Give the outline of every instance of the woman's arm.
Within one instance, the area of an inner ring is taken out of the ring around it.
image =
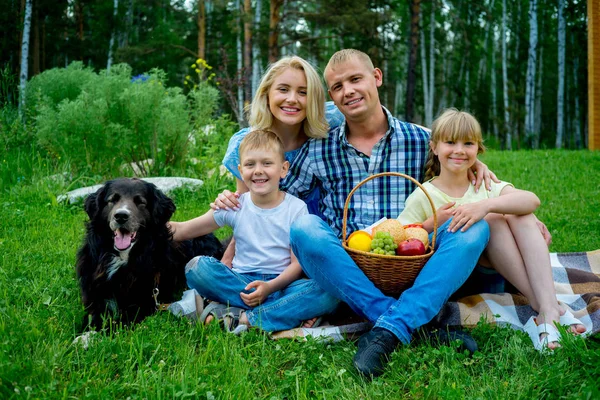
[[[213,210],[209,210],[207,213],[194,219],[183,222],[168,222],[169,226],[173,235],[173,240],[177,241],[188,240],[205,235],[214,231],[219,228],[219,225],[215,222]]]

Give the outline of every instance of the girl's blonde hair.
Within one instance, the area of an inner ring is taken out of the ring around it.
[[[467,112],[459,110],[455,108],[450,108],[443,111],[441,115],[433,121],[431,129],[430,146],[427,160],[425,166],[425,180],[428,180],[440,174],[440,165],[438,157],[433,152],[432,147],[436,146],[438,142],[451,140],[452,141],[469,141],[478,143],[478,154],[483,153],[486,149],[483,143],[483,139],[480,125],[474,116]]]
[[[268,93],[275,79],[286,69],[290,68],[303,71],[306,77],[307,85],[307,93],[306,97],[307,101],[306,112],[307,117],[303,123],[303,131],[308,137],[315,138],[326,138],[328,132],[329,126],[325,118],[325,93],[318,74],[312,65],[303,59],[297,56],[289,56],[281,59],[270,66],[263,77],[260,83],[253,100],[247,111],[249,114],[249,124],[254,129],[268,129],[272,126],[273,117],[268,104]]]

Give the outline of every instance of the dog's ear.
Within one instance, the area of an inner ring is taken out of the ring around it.
[[[153,219],[156,222],[160,225],[163,225],[169,221],[176,209],[174,202],[161,191],[152,184],[154,197],[152,213]]]
[[[94,219],[94,218],[101,208],[101,203],[103,200],[105,195],[105,191],[108,184],[108,182],[94,193],[92,193],[87,196],[84,203],[84,209],[89,216],[90,220]]]

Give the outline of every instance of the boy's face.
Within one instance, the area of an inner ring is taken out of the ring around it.
[[[262,196],[270,194],[279,190],[279,185],[280,179],[284,178],[288,172],[289,162],[282,160],[281,156],[275,151],[266,149],[246,149],[241,156],[239,168],[240,173],[244,182],[249,189],[251,193]]]
[[[347,120],[359,122],[367,118],[380,107],[377,88],[382,85],[382,72],[377,68],[371,69],[362,61],[356,57],[352,57],[346,61],[330,67],[327,70],[325,76],[327,83],[329,95],[339,109],[345,116]]]

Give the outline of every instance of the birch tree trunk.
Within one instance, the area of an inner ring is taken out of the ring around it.
[[[539,149],[542,115],[542,94],[543,88],[542,84],[543,70],[543,47],[541,47],[540,50],[538,66],[537,81],[535,93],[535,116],[534,135],[532,145],[532,149]]]
[[[425,125],[429,127],[431,117],[428,113],[429,107],[429,89],[428,78],[429,80],[427,65],[427,59],[425,39],[424,26],[424,20],[422,17],[422,10],[418,10],[420,11],[420,19],[423,25],[420,31],[420,49],[421,55],[422,83],[424,104],[425,120]]]
[[[578,81],[579,63],[579,59],[576,55],[573,60],[573,80],[574,112],[573,132],[574,136],[574,145],[576,149],[581,149],[582,146],[581,135],[580,106],[579,101]],[[574,35],[571,35],[571,41],[573,47],[574,45]]]
[[[251,12],[252,14],[251,0],[244,0],[244,4],[243,13],[244,17],[243,21],[244,31],[244,80],[243,84],[245,91],[245,104],[250,101],[252,94],[251,78],[252,74],[252,25]]]
[[[556,148],[562,148],[564,132],[564,102],[565,68],[565,48],[566,26],[564,14],[564,0],[558,0],[558,83],[557,106],[557,129],[555,145]]]
[[[23,30],[21,50],[20,82],[19,87],[19,116],[24,120],[25,96],[25,92],[28,76],[28,62],[31,21],[32,9],[32,0],[26,0],[25,7],[24,21]]]
[[[262,67],[260,57],[260,52],[258,32],[260,31],[260,27],[262,8],[262,0],[256,0],[256,4],[254,18],[254,40],[252,44],[252,99],[259,85]]]
[[[236,37],[237,71],[238,80],[237,91],[237,96],[238,122],[241,126],[244,120],[243,113],[244,99],[243,74],[243,50],[242,41],[243,31],[241,28],[241,17],[242,13],[241,4],[240,0],[235,0],[235,8],[238,13],[237,23],[238,33]]]
[[[504,126],[503,128],[506,133],[505,136],[505,149],[512,150],[512,139],[510,129],[510,121],[508,105],[507,59],[506,36],[506,0],[503,0],[502,27],[501,42],[502,40],[502,65],[503,87],[504,118]]]
[[[109,44],[109,48],[107,60],[107,72],[110,72],[110,69],[113,62],[113,51],[115,40],[117,33],[117,24],[118,8],[119,4],[118,0],[113,0],[113,25],[110,39]]]
[[[525,134],[528,143],[532,144],[535,127],[535,90],[536,80],[535,78],[537,66],[537,47],[538,35],[537,12],[537,0],[530,0],[529,16],[530,32],[529,42],[528,63],[526,79],[525,108]]]
[[[414,103],[415,93],[416,71],[417,55],[419,43],[419,26],[420,0],[410,0],[410,13],[411,15],[409,47],[409,57],[406,92],[406,122],[413,122],[414,116]]]
[[[491,83],[490,81],[492,100],[492,109],[490,117],[490,120],[492,124],[492,130],[495,138],[498,143],[499,141],[499,133],[497,119],[497,92],[496,69],[496,55],[495,40],[492,40],[492,49],[491,72]]]
[[[430,54],[429,61],[429,99],[428,108],[425,112],[429,115],[429,119],[426,121],[427,127],[430,127],[433,120],[434,91],[434,74],[435,60],[434,56],[435,34],[434,36],[436,23],[435,16],[435,1],[431,1],[431,6],[430,36],[429,50]]]

